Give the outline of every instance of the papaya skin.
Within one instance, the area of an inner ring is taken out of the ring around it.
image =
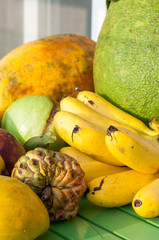
[[[10,177],[4,176],[0,176],[0,190],[1,194],[0,203],[0,220],[1,218],[0,225],[0,240],[31,240],[35,239],[43,233],[47,231],[50,225],[49,215],[44,205],[38,196],[34,193],[32,189],[25,184],[18,180]]]
[[[76,96],[77,94],[74,88],[93,90],[93,63],[95,42],[87,37],[74,34],[62,34],[47,37],[24,44],[14,49],[0,60],[0,119],[9,105],[18,98],[29,95],[46,95],[57,101],[61,100],[62,97],[68,95]]]
[[[120,0],[118,1],[111,1],[108,10],[107,15],[103,23],[97,42],[94,60],[94,82],[95,92],[99,94],[118,107],[148,124],[148,120],[150,120],[154,117],[159,117],[159,93],[158,95],[159,87],[158,80],[159,70],[158,66],[159,58],[159,44],[158,40],[159,36],[158,24],[159,20],[159,7],[158,0],[126,0]]]

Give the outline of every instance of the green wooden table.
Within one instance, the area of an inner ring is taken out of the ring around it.
[[[120,239],[129,240],[159,240],[159,218],[147,219],[141,217],[136,214],[130,205],[122,207],[109,209],[96,206],[92,204],[84,197],[80,202],[80,206],[78,215],[73,219],[68,221],[58,222],[52,223],[48,232],[40,236],[37,240],[64,240],[62,239],[71,240],[122,240]]]

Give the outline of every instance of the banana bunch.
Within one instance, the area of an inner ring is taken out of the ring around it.
[[[89,182],[94,179],[101,176],[106,175],[112,174],[125,171],[129,171],[127,170],[131,169],[125,166],[122,167],[110,165],[110,164],[103,163],[96,160],[75,148],[70,146],[69,147],[65,147],[61,148],[60,152],[63,153],[64,153],[72,157],[77,160],[81,167],[85,173],[85,177],[87,181],[88,182]]]
[[[82,152],[102,162],[117,166],[123,166],[124,164],[118,161],[110,152],[106,146],[105,141],[105,131],[101,127],[91,123],[75,114],[65,111],[61,110],[55,114],[54,121],[55,127],[60,137],[71,146],[76,148]]]
[[[146,126],[143,122],[115,106],[106,100],[102,97],[95,93],[90,91],[80,91],[77,89],[78,92],[77,99],[81,101],[94,110],[102,115],[103,115],[118,122],[122,123],[122,125],[128,128],[133,131],[135,131],[132,129],[136,129],[139,133],[141,133],[146,136],[147,135],[149,136],[158,138],[159,134],[159,122],[156,118],[152,119],[149,123],[150,128]],[[113,124],[114,123],[110,124],[113,125]]]
[[[106,145],[109,150],[114,157],[115,157],[125,165],[126,165],[135,170],[146,174],[152,174],[158,172],[159,168],[159,144],[157,141],[153,141],[149,139],[145,139],[144,137],[140,136],[125,128],[110,126],[107,131],[105,138]]]
[[[115,207],[122,206],[128,204],[132,202],[135,195],[139,191],[148,184],[155,180],[159,177],[159,173],[151,174],[145,174],[138,172],[134,170],[129,170],[127,171],[121,172],[109,175],[101,176],[97,178],[94,179],[88,183],[88,187],[89,191],[88,190],[87,196],[88,200],[95,204],[99,206],[106,207]]]
[[[108,207],[121,206],[132,202],[138,191],[159,177],[159,124],[158,120],[154,118],[150,123],[148,127],[141,121],[116,107],[94,92],[86,91],[78,91],[78,94],[76,98],[68,96],[64,98],[60,101],[60,111],[55,114],[54,121],[55,127],[60,137],[71,146],[63,148],[60,151],[75,158],[80,164],[85,173],[86,178],[88,182],[88,189],[87,198],[95,204],[98,205]]]

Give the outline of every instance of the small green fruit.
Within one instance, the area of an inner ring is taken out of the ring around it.
[[[27,151],[34,148],[39,146],[47,149],[51,149],[56,151],[66,144],[58,135],[54,126],[54,115],[59,109],[59,105],[57,102],[46,96],[38,95],[35,96],[31,95],[32,96],[27,96],[19,99],[12,103],[5,112],[2,119],[1,126],[4,129],[8,131],[18,138],[18,139],[24,146]]]

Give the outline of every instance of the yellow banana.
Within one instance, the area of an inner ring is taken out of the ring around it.
[[[64,147],[59,150],[61,151],[59,152],[64,153],[74,158],[80,163],[85,162],[89,162],[96,161],[96,160],[92,158],[84,153],[83,153],[76,148],[75,147],[67,146],[69,147]]]
[[[0,155],[0,174],[2,174],[4,172],[5,168],[5,164],[3,159]]]
[[[145,134],[152,136],[158,136],[159,134],[159,130],[155,129],[155,131],[147,127],[143,122],[129,114],[115,106],[105,99],[97,94],[93,92],[89,91],[79,91],[77,97],[77,99],[81,101],[99,113],[104,115],[105,116],[127,125],[132,126],[130,127],[134,128],[140,132],[142,132]]]
[[[156,131],[159,131],[159,122],[158,118],[153,118],[149,123],[150,128],[151,128]]]
[[[112,119],[103,115],[92,109],[88,106],[79,100],[75,98],[68,96],[67,96],[60,101],[60,108],[62,111],[66,111],[71,112],[77,115],[81,118],[86,120],[93,124],[95,124],[101,127],[106,130],[111,125],[125,127],[138,134],[142,135],[146,138],[148,138],[149,137],[145,134],[140,132],[127,124],[124,124],[118,121]]]
[[[87,181],[88,182],[100,176],[116,173],[129,170],[129,168],[124,166],[122,167],[114,166],[107,164],[99,162],[76,149],[77,148],[71,147],[64,147],[60,149],[60,152],[64,153],[72,157],[77,160],[81,167],[85,173],[85,177]]]
[[[97,178],[93,180],[88,183],[88,192],[86,196],[88,200],[92,202],[93,204],[104,207],[116,207],[125,205],[131,203],[136,193],[143,187],[159,177],[159,173],[153,174],[146,174],[140,173],[134,170],[130,170],[126,171],[110,175],[102,176]]]
[[[123,163],[125,165],[135,170],[143,173],[152,174],[158,171],[159,171],[159,144],[158,142],[147,139],[144,138],[124,128],[117,128],[113,126],[110,126],[107,131],[107,133],[105,139],[106,145],[109,150],[113,156]]]
[[[138,191],[134,197],[133,202],[132,200],[132,205],[136,213],[141,216],[147,218],[151,218],[159,216],[159,178],[155,180],[154,180],[150,183]]]
[[[64,111],[60,111],[55,114],[54,118],[54,122],[56,130],[61,138],[71,146],[75,147],[76,148],[82,152],[87,154],[96,159],[97,159],[102,162],[107,163],[118,166],[124,165],[117,160],[116,160],[108,150],[105,143],[105,134],[103,131],[103,129],[93,124],[92,124],[72,113]]]

